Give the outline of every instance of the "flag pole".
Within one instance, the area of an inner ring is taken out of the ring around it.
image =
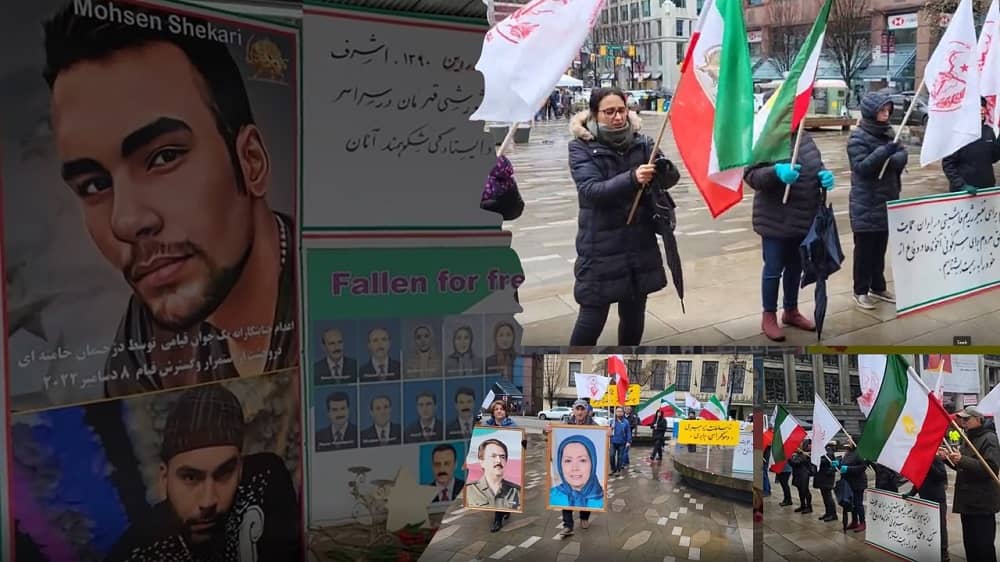
[[[518,127],[520,123],[516,122],[513,122],[508,132],[497,151],[497,156],[498,158],[504,154],[511,143]]]
[[[921,93],[926,84],[922,80],[917,91],[916,91],[908,109],[903,118],[897,131],[893,142],[898,143],[903,128],[908,121],[912,111],[916,104],[914,103]],[[888,157],[883,164],[878,179],[881,180],[886,172],[889,161]]]
[[[805,118],[803,117],[802,121],[799,124],[793,151],[791,162],[793,169],[796,163],[803,131]],[[786,184],[782,204],[787,204],[790,193],[791,184]]]
[[[648,164],[652,164],[655,162],[657,153],[668,123],[673,105],[672,103],[668,108],[663,122],[660,128],[651,152]],[[641,197],[647,185],[643,185],[636,193],[626,224],[630,225],[634,218],[635,213],[640,202]]]
[[[962,431],[953,418],[949,416],[951,425],[957,430],[965,442],[973,452],[978,459],[999,485],[1000,483],[1000,476],[997,475],[989,465],[978,450],[967,437],[964,431]]]

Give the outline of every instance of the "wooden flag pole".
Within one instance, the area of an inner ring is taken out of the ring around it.
[[[967,437],[965,433],[957,424],[954,418],[950,418],[951,425],[957,430],[965,442],[986,469],[998,484],[1000,484],[1000,476],[997,475],[989,465],[978,450]]]
[[[519,123],[513,122],[508,132],[500,146],[497,150],[497,156],[498,158],[504,154],[511,143],[518,127]]]
[[[796,163],[804,128],[804,119],[800,122],[796,137],[791,162],[793,169]],[[783,204],[787,204],[790,193],[791,184],[786,184],[783,199]]]
[[[657,152],[670,119],[670,114],[673,104],[668,107],[663,123],[661,125],[648,161],[650,165],[655,162]],[[630,225],[634,218],[635,213],[640,202],[641,197],[647,185],[643,185],[636,193],[626,224]]]
[[[903,128],[908,121],[914,107],[916,99],[920,94],[925,86],[925,84],[922,80],[903,118],[894,138],[894,143],[898,143]],[[889,161],[888,157],[883,164],[878,179],[881,180],[886,172]]]

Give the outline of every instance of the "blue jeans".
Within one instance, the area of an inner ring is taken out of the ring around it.
[[[770,496],[771,492],[771,484],[768,472],[769,472],[769,463],[765,462],[763,465],[763,472],[762,476],[763,480],[763,494],[765,497]]]
[[[624,455],[626,450],[624,443],[612,443],[611,466],[612,472],[617,472],[623,468]]]
[[[777,308],[779,285],[783,283],[784,293],[783,305],[786,310],[796,309],[798,305],[799,284],[801,279],[802,268],[799,247],[801,240],[797,239],[782,239],[762,237],[763,268],[762,279],[762,302],[764,312],[776,312]]]

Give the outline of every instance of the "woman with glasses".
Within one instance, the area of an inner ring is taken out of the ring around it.
[[[654,226],[657,198],[675,206],[665,191],[677,183],[679,174],[675,166],[657,150],[656,164],[648,164],[655,144],[651,138],[640,133],[641,123],[637,116],[628,112],[625,94],[617,88],[598,88],[593,91],[588,110],[578,113],[571,121],[570,128],[574,138],[569,144],[569,159],[571,174],[578,190],[579,211],[574,296],[581,308],[569,344],[575,346],[594,346],[603,330],[611,305],[617,304],[619,318],[618,345],[639,346],[643,332],[647,296],[667,286],[667,280]],[[641,188],[642,195],[632,223],[627,224],[634,198]]]

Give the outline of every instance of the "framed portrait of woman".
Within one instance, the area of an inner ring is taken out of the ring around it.
[[[547,510],[590,511],[607,512],[607,479],[610,469],[610,434],[608,428],[600,426],[587,426],[564,424],[552,424],[547,451],[547,482],[549,492]]]
[[[473,430],[468,453],[466,457],[467,477],[463,491],[464,505],[467,509],[499,512],[523,513],[525,470],[523,442],[525,438],[523,428],[509,427],[492,427],[478,426]]]

